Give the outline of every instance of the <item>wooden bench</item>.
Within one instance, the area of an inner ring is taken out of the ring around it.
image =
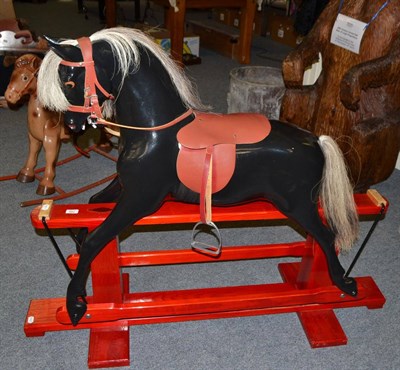
[[[385,298],[371,277],[357,277],[359,293],[356,297],[346,295],[333,285],[328,274],[325,257],[320,247],[310,236],[306,240],[281,244],[272,244],[237,246],[224,246],[221,254],[217,259],[187,249],[119,252],[117,239],[110,242],[94,260],[91,269],[93,295],[87,297],[88,305],[86,314],[77,326],[72,326],[65,305],[65,297],[32,300],[25,320],[24,329],[26,336],[42,336],[49,331],[90,329],[89,358],[88,362],[89,368],[129,365],[129,325],[186,321],[296,312],[303,326],[312,347],[323,347],[347,344],[347,338],[332,309],[365,306],[370,309],[382,308]],[[300,262],[280,263],[278,266],[283,282],[271,284],[133,293],[129,293],[129,276],[119,270],[124,267],[185,264],[290,257],[299,257]],[[46,222],[49,229],[79,228],[87,227],[90,231],[102,223],[115,204],[70,204],[66,205],[54,205]],[[214,222],[230,221],[285,220],[285,216],[269,203],[264,201],[256,201],[248,204],[232,207],[213,207]],[[198,221],[198,205],[190,205],[167,200],[157,212],[139,221],[137,225],[193,224]],[[376,191],[368,194],[356,194],[355,199],[360,216],[380,215],[382,209],[381,203],[388,203]],[[36,229],[43,229],[41,206],[31,212],[31,222]],[[80,255],[73,254],[67,258],[68,267],[75,269]],[[118,347],[112,344],[118,341]]]
[[[240,28],[238,61],[243,64],[249,64],[251,60],[251,48],[253,25],[256,8],[256,0],[177,0],[178,12],[171,6],[169,0],[154,0],[154,2],[165,7],[165,22],[166,28],[170,31],[171,39],[171,54],[176,60],[182,63],[183,57],[183,49],[184,27],[186,9],[224,8],[238,8],[241,10],[240,23]]]

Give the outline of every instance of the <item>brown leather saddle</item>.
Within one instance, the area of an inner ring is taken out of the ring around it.
[[[269,121],[264,115],[249,113],[237,113],[222,115],[196,112],[194,120],[180,130],[177,135],[177,139],[180,145],[180,149],[177,160],[177,171],[180,181],[191,190],[200,194],[200,222],[215,227],[211,220],[211,194],[220,191],[228,184],[234,173],[236,161],[236,145],[241,144],[254,144],[266,138],[270,132],[271,128]],[[206,253],[215,255],[220,252],[220,248],[213,248],[207,248]],[[196,249],[192,241],[192,247]]]

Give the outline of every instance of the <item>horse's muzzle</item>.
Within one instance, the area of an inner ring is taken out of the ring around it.
[[[7,102],[11,104],[15,104],[19,101],[21,97],[20,94],[13,90],[7,89],[4,95]]]
[[[76,133],[80,132],[83,128],[83,126],[79,124],[77,124],[75,120],[71,119],[64,119],[64,122],[67,127],[68,125],[68,127],[72,132]]]

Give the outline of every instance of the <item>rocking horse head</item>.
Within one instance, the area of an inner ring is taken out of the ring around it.
[[[80,131],[84,127],[85,121],[88,117],[102,117],[101,106],[107,98],[114,98],[111,94],[107,92],[111,89],[111,80],[107,78],[103,72],[103,64],[113,68],[113,58],[110,53],[104,52],[101,59],[103,63],[94,64],[92,53],[92,46],[89,38],[83,38],[77,41],[79,46],[67,44],[61,44],[47,37],[48,44],[55,52],[54,56],[49,55],[49,60],[53,63],[61,63],[58,70],[59,76],[54,75],[49,77],[45,69],[42,72],[46,81],[52,78],[61,80],[63,82],[59,89],[56,84],[56,94],[54,98],[57,102],[53,109],[65,112],[64,122],[74,131]],[[40,100],[46,102],[48,98],[40,92]],[[83,91],[83,93],[74,93],[77,91]],[[48,95],[54,92],[47,91]],[[61,57],[61,61],[57,60]]]
[[[181,72],[179,68],[163,50],[147,36],[138,30],[125,28],[115,28],[99,31],[89,37],[59,42],[46,37],[51,50],[44,59],[39,75],[40,86],[39,98],[46,107],[53,110],[65,112],[65,122],[72,130],[77,131],[84,129],[86,122],[95,126],[98,121],[104,118],[114,117],[120,121],[132,119],[132,114],[142,122],[152,122],[155,118],[150,116],[154,109],[154,103],[159,108],[163,101],[162,94],[170,95],[172,91],[176,96],[177,111],[193,106],[203,108],[186,76]],[[129,102],[131,109],[118,109],[119,104],[126,104],[125,98],[127,94],[127,90],[139,99],[135,102]],[[143,104],[153,105],[150,111],[150,115],[143,115]],[[159,91],[159,80],[164,80],[165,92]],[[129,112],[124,115],[121,111]],[[158,95],[158,102],[154,100]],[[165,108],[171,109],[169,104]]]
[[[15,61],[14,65],[14,69],[5,93],[5,97],[8,103],[13,104],[17,104],[23,96],[28,95],[35,94],[37,89],[37,76],[39,69],[42,60],[37,55],[31,54],[25,54],[20,57]]]

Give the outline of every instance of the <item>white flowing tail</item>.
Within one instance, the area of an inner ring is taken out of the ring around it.
[[[325,157],[325,164],[321,187],[320,196],[321,203],[329,226],[336,233],[335,243],[337,248],[342,251],[349,251],[357,238],[359,230],[359,220],[353,195],[353,188],[349,179],[343,155],[336,142],[329,136],[323,135],[319,137],[319,144]]]

